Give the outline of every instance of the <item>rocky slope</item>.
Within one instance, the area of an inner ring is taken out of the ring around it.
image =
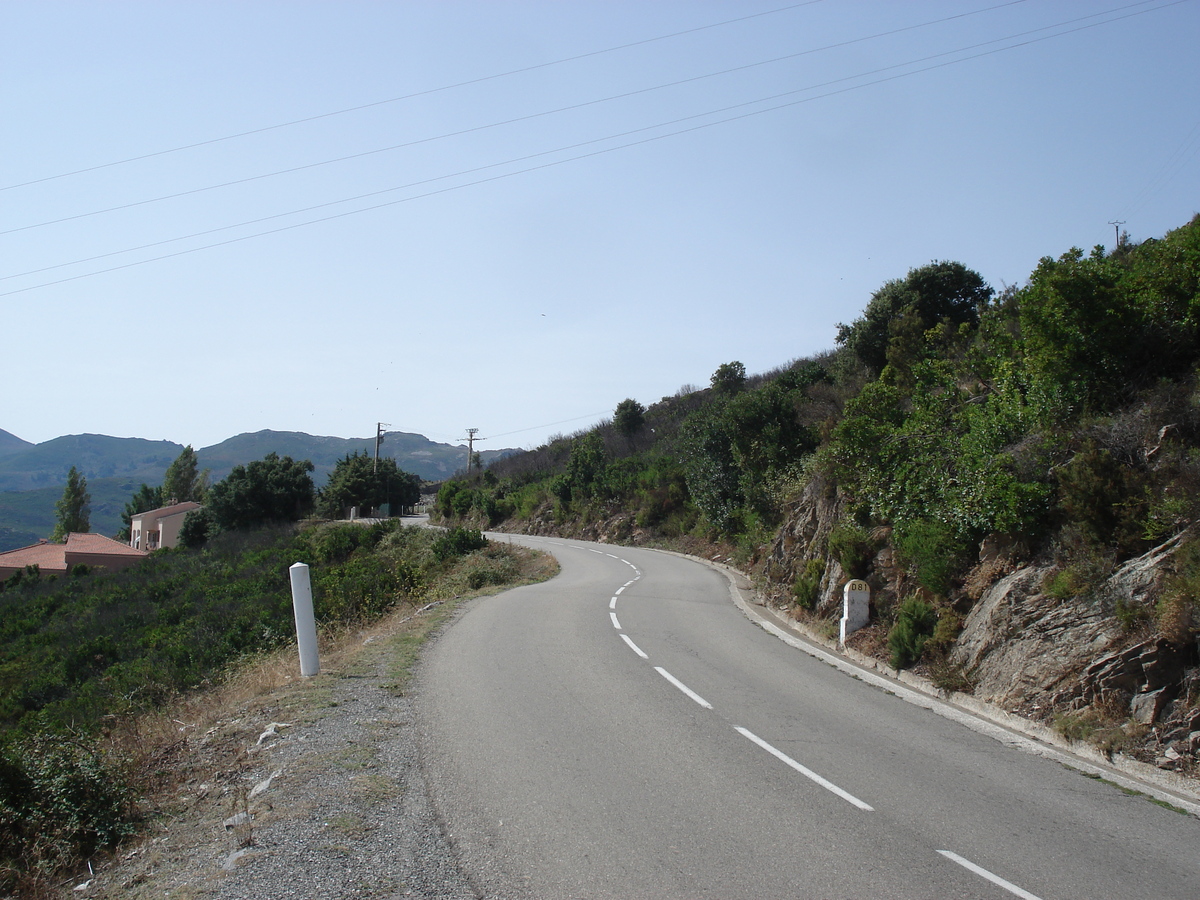
[[[993,540],[982,542],[978,560],[952,594],[955,608],[965,614],[961,631],[940,665],[955,676],[953,687],[968,689],[976,698],[1055,726],[1067,736],[1094,740],[1104,750],[1124,753],[1180,774],[1200,775],[1200,644],[1172,642],[1155,628],[1151,614],[1175,568],[1177,553],[1189,535],[1186,531],[1122,565],[1095,586],[1072,593],[1050,589],[1057,568],[1049,561],[1020,561],[1018,549]],[[827,553],[830,532],[844,517],[844,501],[831,486],[815,478],[788,511],[787,519],[757,570],[773,606],[810,620],[840,617],[842,587],[848,579],[838,561]],[[851,646],[887,658],[883,636],[897,600],[919,590],[895,563],[883,529],[873,537],[882,548],[871,561],[866,579],[872,588],[872,627],[848,641]],[[790,588],[809,560],[821,559],[825,566],[817,601],[811,613],[796,610]]]

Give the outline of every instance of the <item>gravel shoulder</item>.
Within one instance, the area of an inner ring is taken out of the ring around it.
[[[453,602],[418,613],[401,613],[369,631],[346,637],[329,654],[322,648],[321,675],[300,679],[294,654],[282,655],[241,678],[240,694],[226,696],[208,718],[201,713],[171,720],[181,737],[156,763],[176,775],[153,800],[146,835],[62,885],[60,896],[106,898],[348,898],[414,897],[455,899],[477,897],[460,871],[427,797],[411,697],[397,687],[421,639],[449,619]]]

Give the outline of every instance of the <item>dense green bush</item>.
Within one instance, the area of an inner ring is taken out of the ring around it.
[[[868,530],[852,522],[839,524],[831,531],[828,541],[829,554],[837,561],[848,578],[859,579],[866,577],[869,565],[877,550],[876,544]]]
[[[121,768],[105,758],[90,742],[65,734],[44,734],[29,736],[10,736],[0,748],[0,886],[10,887],[19,873],[50,872],[69,862],[115,844],[135,832],[135,797]]]
[[[272,451],[262,459],[234,467],[228,476],[210,489],[205,505],[217,526],[223,530],[235,530],[255,528],[265,524],[300,520],[312,510],[314,502],[314,485],[310,474],[315,468],[310,460],[297,461],[288,456],[280,457]]]
[[[432,545],[432,551],[435,558],[442,562],[482,549],[487,546],[488,541],[479,530],[459,527],[452,527],[435,539]]]
[[[797,605],[806,610],[811,610],[816,604],[820,594],[820,587],[825,569],[825,561],[820,559],[806,560],[803,570],[796,578],[793,585],[793,594]]]
[[[899,560],[925,589],[936,595],[947,596],[950,591],[952,577],[966,561],[966,548],[954,530],[943,523],[926,520],[916,520],[897,525],[893,535],[893,542],[898,553]]]
[[[1137,469],[1122,464],[1107,450],[1096,445],[1094,441],[1086,441],[1070,461],[1056,470],[1059,487],[1059,501],[1067,519],[1092,543],[1104,546],[1113,545],[1123,556],[1139,552],[1144,546],[1145,521],[1148,511],[1145,479]]]
[[[919,660],[928,640],[934,635],[938,620],[936,611],[931,604],[916,597],[909,597],[901,602],[897,610],[895,623],[889,632],[887,641],[890,653],[890,665],[896,669],[902,669]]]
[[[362,511],[382,509],[386,504],[395,511],[416,504],[420,498],[420,481],[417,476],[399,469],[393,457],[372,458],[369,454],[356,452],[338,461],[326,484],[319,493],[317,499],[317,510],[320,515],[332,519],[344,518],[345,511],[357,506]]]

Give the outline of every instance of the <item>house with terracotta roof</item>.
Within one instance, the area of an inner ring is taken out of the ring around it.
[[[193,501],[186,501],[140,513],[131,518],[129,547],[146,551],[177,546],[179,533],[187,512],[201,508],[201,504]]]
[[[149,553],[101,535],[86,533],[70,533],[65,543],[56,543],[44,540],[26,547],[0,553],[0,582],[29,566],[37,566],[41,574],[65,574],[76,565],[82,564],[91,567],[101,567],[111,570],[126,568],[145,558]]]

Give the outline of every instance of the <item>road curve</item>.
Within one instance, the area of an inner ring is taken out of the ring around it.
[[[542,538],[499,536],[553,552],[563,568],[556,579],[474,601],[424,655],[417,695],[417,718],[430,794],[464,871],[480,896],[500,898],[1043,898],[1200,898],[1200,820],[1154,804],[1049,760],[1025,754],[801,653],[752,623],[731,601],[728,577],[703,563],[651,550]]]

